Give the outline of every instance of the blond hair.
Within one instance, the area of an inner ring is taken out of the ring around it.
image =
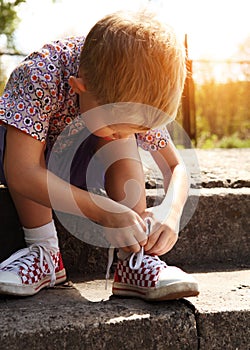
[[[121,102],[132,102],[149,105],[165,113],[153,113],[153,118],[150,122],[150,127],[156,127],[165,124],[175,118],[181,98],[186,72],[185,65],[185,56],[183,47],[178,40],[172,28],[159,21],[154,14],[141,11],[136,13],[126,12],[119,12],[108,15],[95,24],[87,36],[80,56],[80,72],[84,79],[88,91],[94,95],[100,105]]]

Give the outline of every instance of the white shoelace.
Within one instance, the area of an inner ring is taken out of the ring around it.
[[[162,267],[165,268],[167,267],[166,263],[159,258],[158,256],[144,255],[143,256],[141,260],[141,264],[142,264],[143,261],[143,268],[148,269],[152,271],[154,271],[154,268]],[[138,269],[142,266],[140,265],[138,268]]]
[[[137,253],[133,253],[130,258],[129,263],[129,265],[130,269],[134,270],[138,270],[140,268],[144,255],[144,247],[141,247],[140,251]],[[147,237],[150,233],[151,227],[152,222],[150,218],[146,218],[145,220],[146,226],[146,233]]]
[[[54,286],[56,279],[55,271],[55,267],[50,251],[47,246],[40,244],[33,244],[27,248],[24,248],[11,255],[10,257],[0,264],[0,270],[12,271],[18,273],[20,267],[23,267],[26,271],[34,262],[34,258],[39,258],[40,267],[42,271],[45,275],[49,275],[51,279],[50,284],[51,287]],[[50,272],[48,274],[45,270],[43,260],[44,262],[44,258],[48,266]]]
[[[129,263],[129,267],[133,270],[139,269],[141,265],[144,255],[144,247],[141,247],[140,251],[137,253],[133,253],[130,258]],[[106,290],[108,285],[108,280],[110,276],[110,270],[113,262],[114,254],[114,247],[111,246],[108,251],[108,262],[107,267],[105,281],[106,279],[105,288]],[[149,218],[145,218],[146,228],[146,233],[147,237],[150,233],[151,227],[152,222],[150,218],[148,217]],[[133,265],[134,260],[135,260],[135,264]]]

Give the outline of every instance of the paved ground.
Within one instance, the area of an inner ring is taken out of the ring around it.
[[[230,187],[234,188],[245,187],[250,187],[250,149],[214,149],[210,150],[192,149],[188,149],[179,151],[191,176],[191,180],[192,186],[197,188],[204,187],[212,188],[213,187]],[[159,181],[161,177],[159,170],[155,167],[154,162],[148,152],[141,151],[145,166],[147,177],[152,179],[152,177]]]
[[[238,271],[231,271],[199,273],[193,274],[199,282],[200,290],[200,295],[196,297],[186,298],[201,312],[211,312],[234,311],[250,310],[250,270],[242,270]],[[103,300],[108,300],[112,293],[112,280],[109,281],[107,290],[105,290],[105,280],[98,278],[93,280],[84,282],[76,279],[73,285],[80,293],[84,298],[92,302],[99,302]]]
[[[48,290],[44,290],[35,296],[26,298],[14,298],[0,297],[0,350],[59,350],[63,349],[72,350],[128,350],[133,349],[182,350],[186,349],[193,350],[249,350],[250,329],[249,325],[250,315],[250,275],[249,270],[236,271],[201,273],[195,275],[200,285],[200,296],[184,299],[178,301],[151,303],[136,299],[117,298],[111,296],[111,280],[105,292],[105,281],[101,278],[83,282],[76,278],[64,285]]]

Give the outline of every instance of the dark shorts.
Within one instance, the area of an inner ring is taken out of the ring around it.
[[[45,152],[45,156],[48,169],[64,180],[80,188],[87,190],[102,188],[104,188],[104,171],[101,163],[96,160],[93,163],[93,158],[99,138],[96,136],[88,133],[88,131],[83,131],[75,144],[74,144],[66,151],[59,153],[54,152],[52,147],[52,152],[48,147]],[[3,168],[3,163],[5,144],[5,139],[6,129],[2,126],[0,126],[0,183],[6,185],[6,181]],[[88,167],[92,159],[92,166]],[[80,142],[79,139],[80,138],[85,141]]]
[[[0,184],[2,184],[6,185],[6,180],[4,175],[3,164],[3,160],[5,144],[5,137],[6,129],[2,126],[0,126]]]

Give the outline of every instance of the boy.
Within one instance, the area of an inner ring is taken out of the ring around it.
[[[113,288],[113,294],[136,296],[149,300],[165,300],[198,294],[198,286],[194,279],[179,269],[168,266],[157,257],[171,249],[177,240],[179,222],[188,191],[186,172],[165,128],[160,126],[165,125],[175,117],[181,97],[185,76],[185,55],[171,28],[164,26],[152,14],[141,13],[119,13],[109,15],[97,22],[86,37],[70,38],[45,45],[42,50],[29,55],[12,73],[0,102],[0,117],[4,126],[1,132],[5,139],[2,155],[4,178],[17,209],[24,232],[27,248],[16,253],[0,265],[0,293],[19,295],[33,295],[43,288],[65,281],[66,276],[59,248],[56,229],[52,217],[52,209],[86,217],[104,227],[107,239],[113,247],[121,248]],[[165,181],[166,198],[157,210],[166,216],[160,220],[155,212],[146,208],[146,201],[143,172],[137,149],[138,145],[150,151],[166,178],[166,169],[171,169],[171,182]],[[104,175],[104,185],[108,198],[88,193],[86,175],[90,160],[95,153],[100,154],[99,159],[104,165],[109,164]],[[69,177],[64,175],[65,165],[61,173],[49,165],[54,156],[63,159],[72,146],[79,144],[70,163]],[[126,184],[132,180],[139,189],[135,201],[133,190],[125,191]],[[119,141],[119,153],[117,160],[110,162],[110,156],[117,151],[117,141]],[[174,193],[170,206],[168,199]],[[105,151],[111,145],[111,152]],[[134,266],[136,258],[140,262]],[[83,137],[82,130],[88,134]]]

